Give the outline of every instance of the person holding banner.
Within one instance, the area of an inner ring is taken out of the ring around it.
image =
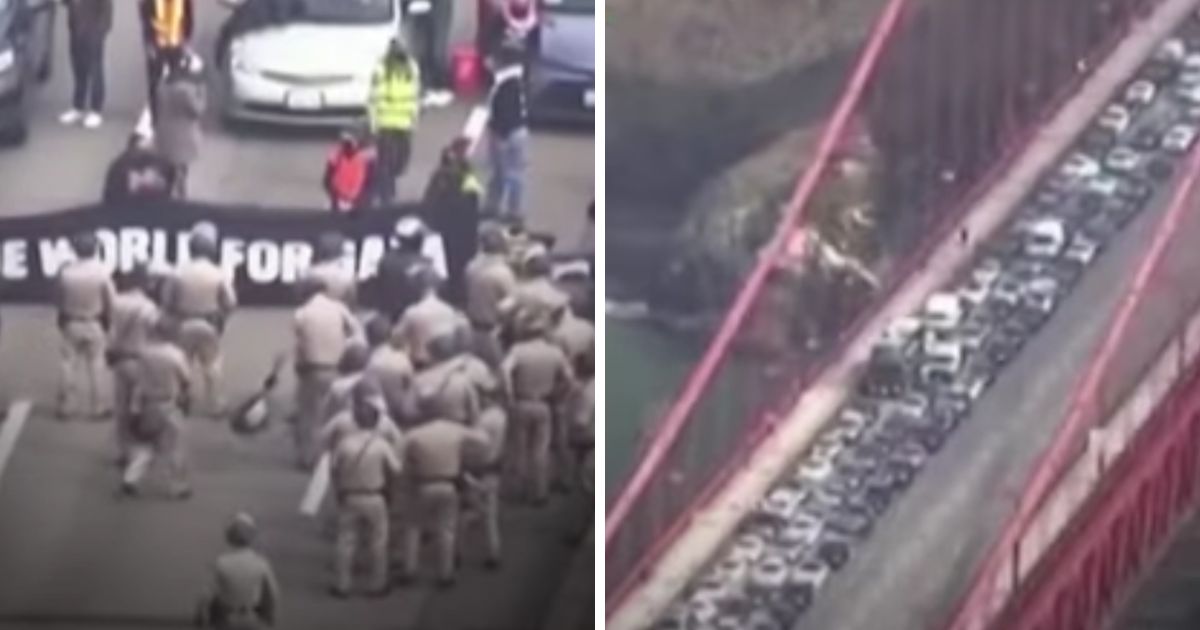
[[[102,200],[107,204],[119,204],[143,201],[163,201],[170,199],[176,187],[175,181],[176,171],[172,164],[159,154],[152,139],[145,135],[134,133],[128,139],[126,148],[109,166],[106,174]]]
[[[348,130],[342,132],[337,146],[328,158],[323,179],[324,188],[329,199],[331,211],[338,214],[352,214],[371,205],[378,167],[377,157],[369,130]]]
[[[111,273],[99,258],[98,239],[94,233],[79,233],[70,240],[76,259],[66,264],[59,273],[57,287],[58,324],[63,338],[61,373],[59,393],[59,416],[64,419],[84,416],[98,419],[111,411],[110,389],[107,384],[108,372],[105,367],[106,347],[106,329],[111,318],[116,292]]]
[[[210,227],[200,223],[190,232],[189,243],[191,259],[182,265],[164,287],[163,307],[167,314],[181,325],[181,344],[188,357],[191,368],[193,392],[196,396],[198,414],[215,417],[220,415],[223,404],[220,388],[223,362],[221,347],[221,337],[228,319],[237,305],[237,297],[232,283],[218,263],[219,256],[217,240]]]

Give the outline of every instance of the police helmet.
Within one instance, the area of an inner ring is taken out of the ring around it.
[[[255,520],[252,516],[245,512],[238,512],[231,520],[226,529],[225,536],[228,543],[233,546],[238,547],[246,547],[251,545],[256,537],[257,533],[257,525]]]
[[[416,216],[409,215],[398,220],[395,224],[393,230],[393,244],[397,247],[413,250],[420,250],[423,244],[427,229],[424,223]]]
[[[90,231],[86,231],[78,233],[71,237],[70,241],[72,248],[78,257],[85,258],[89,258],[95,255],[99,246],[99,242],[95,233]]]

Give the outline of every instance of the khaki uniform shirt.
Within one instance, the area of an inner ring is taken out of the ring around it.
[[[502,370],[507,384],[514,398],[518,400],[534,400],[548,402],[550,398],[569,390],[573,381],[573,370],[566,355],[561,348],[542,338],[537,338],[517,343],[509,352],[502,366]]]
[[[482,453],[482,466],[493,466],[499,463],[503,455],[507,437],[507,416],[501,407],[493,407],[482,413],[476,427],[486,439],[486,447]]]
[[[160,341],[152,341],[143,347],[140,355],[137,385],[137,391],[144,399],[156,401],[178,401],[184,391],[189,380],[190,369],[184,352],[176,345]]]
[[[320,444],[328,451],[335,452],[343,439],[352,434],[362,431],[355,421],[352,412],[348,410],[337,414],[328,421],[322,428],[318,439]],[[391,446],[398,458],[403,454],[404,446],[404,435],[391,418],[382,414],[379,423],[372,432]]]
[[[358,372],[338,376],[332,384],[324,402],[324,411],[322,417],[328,419],[350,409],[353,390],[364,373]]]
[[[385,488],[389,478],[400,473],[401,466],[395,451],[388,442],[375,432],[357,431],[344,436],[338,443],[333,452],[331,464],[331,475],[334,488],[340,493],[357,492],[382,492]]]
[[[519,283],[511,296],[509,309],[514,322],[518,328],[532,325],[549,327],[555,312],[570,305],[570,296],[557,286],[550,278],[540,277]]]
[[[71,318],[84,320],[89,319],[96,319],[109,314],[116,293],[110,272],[98,258],[92,258],[75,261],[67,264],[61,269],[59,277],[61,295],[59,307],[62,313]]]
[[[584,445],[594,444],[595,414],[595,381],[591,378],[580,389],[575,399],[572,412],[570,432],[572,443]]]
[[[297,363],[323,367],[336,367],[345,349],[351,340],[363,336],[362,326],[345,305],[322,293],[314,296],[295,312],[293,324],[296,342]]]
[[[218,315],[225,316],[237,306],[237,298],[232,285],[220,267],[213,262],[205,259],[194,259],[182,265],[168,283],[164,303],[167,311],[174,315],[186,318]]]
[[[550,336],[551,340],[562,348],[572,362],[576,361],[580,357],[593,350],[595,334],[594,327],[591,323],[568,312],[561,320],[559,326],[552,330]]]
[[[403,411],[407,415],[416,413],[412,399],[414,371],[411,360],[405,352],[389,344],[383,344],[374,350],[369,361],[366,372],[376,378],[382,388],[390,409]]]
[[[405,341],[410,357],[418,364],[426,360],[428,356],[427,346],[431,341],[444,334],[451,334],[459,327],[465,325],[463,318],[454,308],[433,294],[425,297],[406,309],[396,326],[394,334]]]
[[[426,423],[409,432],[406,436],[406,460],[411,478],[418,482],[429,481],[457,481],[464,470],[464,465],[479,466],[485,461],[488,448],[488,437],[482,432],[448,420],[438,419]]]
[[[335,259],[317,263],[308,268],[304,276],[313,278],[320,282],[329,297],[348,305],[352,305],[356,301],[357,282],[352,265],[341,259]]]
[[[279,600],[280,589],[272,567],[264,557],[252,549],[238,549],[221,554],[216,560],[213,567],[214,581],[212,588],[214,597],[229,610],[240,611],[256,609],[264,600],[272,602],[276,607]]]
[[[468,265],[465,276],[467,315],[472,323],[482,326],[494,326],[500,323],[502,316],[501,306],[514,290],[517,284],[516,277],[506,258],[499,254],[479,254]]]
[[[133,358],[146,344],[150,331],[159,317],[159,310],[152,300],[139,290],[134,290],[117,295],[114,301],[110,322],[110,350]]]
[[[425,414],[467,424],[474,424],[488,401],[488,397],[493,396],[499,388],[499,383],[485,363],[474,357],[463,355],[427,368],[418,374],[415,381],[416,394]]]

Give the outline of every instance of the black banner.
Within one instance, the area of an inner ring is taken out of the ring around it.
[[[413,204],[386,210],[375,210],[352,217],[322,212],[184,203],[121,206],[94,205],[45,214],[0,219],[0,298],[7,302],[47,302],[53,280],[61,266],[74,257],[68,239],[75,233],[95,229],[100,239],[102,260],[117,272],[128,271],[138,261],[149,262],[153,268],[174,268],[188,257],[188,232],[199,221],[209,221],[219,229],[221,266],[233,272],[240,303],[251,305],[294,304],[294,294],[287,288],[311,262],[314,241],[323,231],[336,230],[348,238],[348,252],[361,278],[370,276],[386,248],[388,237],[396,220],[406,214],[420,213],[421,205]]]

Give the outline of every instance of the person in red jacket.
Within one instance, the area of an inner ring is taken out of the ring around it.
[[[330,207],[336,213],[350,213],[371,205],[372,181],[375,175],[376,165],[376,154],[367,132],[347,130],[343,132],[338,145],[329,156],[324,176],[324,187],[330,201]]]

